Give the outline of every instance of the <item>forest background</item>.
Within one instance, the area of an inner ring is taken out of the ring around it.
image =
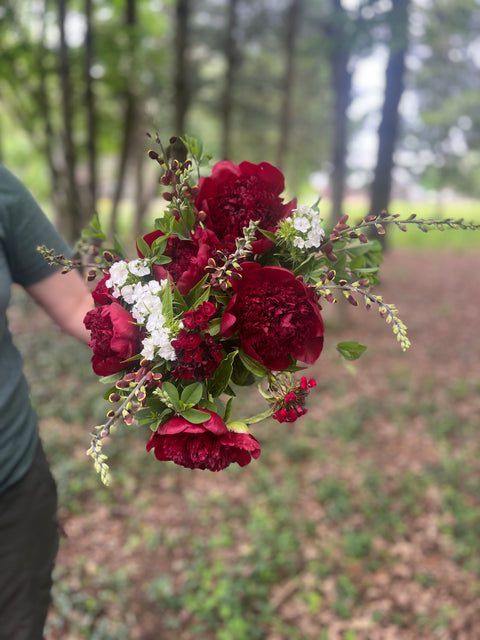
[[[409,329],[412,347],[402,355],[388,326],[378,317],[347,305],[324,308],[327,343],[317,366],[309,372],[319,381],[307,415],[291,430],[268,423],[255,431],[262,444],[262,457],[247,467],[208,475],[160,463],[145,454],[146,433],[120,430],[108,449],[114,485],[104,488],[85,453],[93,425],[103,421],[107,407],[90,365],[90,351],[59,332],[20,290],[14,290],[9,325],[22,352],[43,439],[59,487],[60,521],[66,534],[60,547],[47,634],[49,640],[342,640],[474,640],[480,627],[480,479],[480,391],[478,323],[478,232],[388,232],[391,250],[386,253],[378,292],[397,305]],[[0,151],[2,162],[19,175],[72,242],[96,209],[110,237],[116,232],[127,245],[159,213],[158,172],[146,154],[157,131],[165,144],[174,133],[199,137],[215,159],[272,161],[284,170],[288,196],[310,205],[321,195],[320,214],[335,219],[343,212],[355,218],[386,207],[392,212],[479,220],[477,201],[480,189],[480,3],[476,0],[4,0],[0,4]],[[369,347],[356,366],[341,361],[333,344],[354,338]],[[262,409],[246,394],[245,402],[254,413]]]
[[[324,213],[338,218],[343,211],[345,195],[363,194],[367,209],[377,212],[388,206],[392,195],[408,202],[424,194],[440,203],[448,190],[474,198],[480,189],[479,95],[480,40],[480,8],[476,0],[344,0],[177,0],[54,0],[6,0],[0,8],[1,65],[0,70],[0,152],[4,162],[23,177],[33,191],[49,207],[68,239],[75,239],[96,208],[101,211],[111,236],[118,224],[119,211],[126,202],[136,231],[141,230],[157,193],[157,176],[146,155],[150,144],[144,133],[158,134],[166,144],[170,136],[188,133],[200,139],[215,159],[271,161],[284,171],[289,192],[327,199]]]

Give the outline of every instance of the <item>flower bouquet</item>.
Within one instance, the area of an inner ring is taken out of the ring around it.
[[[381,244],[367,235],[368,228],[384,234],[386,222],[405,230],[408,223],[426,230],[430,228],[480,228],[462,220],[418,220],[413,214],[406,221],[382,211],[351,225],[345,215],[329,231],[319,215],[318,202],[310,207],[283,201],[284,177],[272,164],[218,162],[207,177],[200,177],[200,169],[207,159],[200,144],[190,136],[182,140],[188,152],[186,161],[171,160],[157,136],[158,151],[149,151],[150,158],[158,163],[166,205],[152,231],[136,240],[137,258],[128,261],[118,246],[114,251],[95,252],[99,255],[88,277],[93,281],[100,270],[102,276],[92,293],[96,305],[83,320],[90,331],[93,370],[109,388],[105,395],[112,404],[105,423],[96,428],[89,451],[105,485],[111,479],[102,444],[118,422],[147,427],[146,447],[159,461],[170,461],[188,468],[220,471],[235,462],[243,467],[260,456],[261,446],[249,426],[268,418],[289,424],[307,413],[306,401],[316,382],[302,371],[318,360],[325,342],[321,303],[334,303],[339,295],[355,306],[363,300],[367,308],[375,306],[392,329],[403,351],[410,343],[396,307],[372,292],[382,259]],[[232,409],[239,387],[255,385],[267,408],[258,415],[232,419]],[[356,360],[367,347],[352,341],[336,345],[342,357]],[[68,269],[78,265],[43,249],[47,259]],[[105,240],[96,217],[86,234],[98,241]]]

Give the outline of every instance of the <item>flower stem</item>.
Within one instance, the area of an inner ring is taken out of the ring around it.
[[[108,487],[111,481],[108,464],[106,463],[107,457],[102,451],[102,441],[109,436],[112,428],[117,420],[123,415],[123,411],[133,399],[138,391],[144,384],[147,376],[145,375],[134,386],[129,394],[115,411],[104,424],[96,428],[96,433],[92,434],[91,445],[86,454],[90,455],[94,461],[96,471],[100,473],[102,482]]]

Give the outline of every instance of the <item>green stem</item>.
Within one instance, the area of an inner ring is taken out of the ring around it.
[[[270,408],[262,413],[256,415],[247,419],[241,421],[246,424],[252,424],[260,422],[270,417],[273,413],[273,412]]]

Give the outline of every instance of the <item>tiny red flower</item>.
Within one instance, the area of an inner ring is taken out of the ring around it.
[[[214,166],[210,177],[201,178],[199,184],[200,190],[195,202],[197,209],[206,213],[205,225],[214,232],[220,241],[230,247],[234,247],[236,238],[243,236],[243,228],[247,226],[251,220],[260,222],[260,229],[275,232],[279,222],[290,214],[296,206],[296,199],[285,204],[280,196],[284,188],[284,176],[280,170],[268,163],[253,164],[249,162],[242,162],[238,166],[229,161],[221,161]],[[256,240],[253,244],[254,253],[262,253],[271,247],[273,243],[259,232]]]
[[[272,417],[280,423],[287,422],[291,423],[296,421],[300,417],[306,414],[307,410],[301,407],[296,407],[291,409],[281,409],[273,414],[272,413]]]
[[[200,331],[204,331],[208,329],[208,321],[216,312],[215,306],[212,302],[205,301],[194,310],[188,311],[183,314],[183,324],[188,329],[199,329]]]
[[[172,461],[181,466],[192,469],[207,469],[213,471],[219,471],[236,462],[242,467],[248,465],[252,458],[257,459],[261,451],[260,443],[248,432],[242,433],[230,431],[224,422],[218,414],[201,409],[211,417],[205,422],[200,424],[191,423],[181,416],[177,416],[160,425],[152,435],[147,445],[147,451],[154,449],[155,457],[161,461]]]
[[[209,333],[201,334],[195,331],[187,331],[182,329],[175,340],[171,343],[176,353],[176,358],[177,366],[171,372],[173,377],[187,380],[192,379],[200,381],[211,377],[220,364],[223,354],[223,348],[212,337]]]
[[[176,354],[176,366],[171,373],[176,378],[203,380],[211,377],[221,362],[223,355],[223,350],[220,344],[215,341],[211,335],[207,332],[209,319],[215,314],[216,308],[211,302],[205,301],[196,308],[183,314],[183,322],[186,329],[181,329],[176,339],[171,342]]]
[[[304,375],[299,383],[297,383],[294,376],[286,375],[281,377],[271,384],[269,389],[272,395],[270,397],[269,402],[273,412],[272,417],[280,423],[287,422],[294,422],[300,417],[306,414],[305,402],[311,388],[316,387],[316,381],[312,378],[308,380]]]

